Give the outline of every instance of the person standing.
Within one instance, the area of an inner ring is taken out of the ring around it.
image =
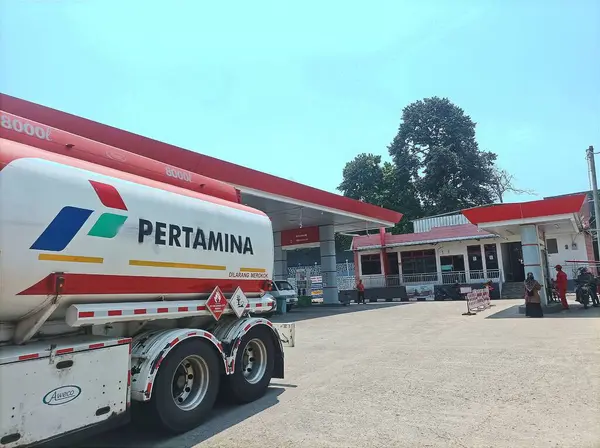
[[[365,296],[364,294],[365,288],[361,278],[359,280],[356,286],[358,293],[357,305],[358,304],[364,304],[365,302]]]
[[[598,295],[598,281],[597,277],[593,274],[591,274],[590,285],[590,294],[592,299],[593,307],[599,307],[600,305],[600,301]]]
[[[535,280],[533,273],[529,272],[524,283],[525,283],[525,304],[526,308],[525,315],[528,317],[539,318],[543,317],[543,310],[541,306],[541,298],[539,292],[542,287],[537,280]]]
[[[486,288],[488,290],[490,297],[490,301],[491,299],[492,291],[494,291],[493,283],[492,280],[489,280],[489,281],[485,283],[484,288]]]
[[[566,273],[562,270],[562,266],[556,264],[555,269],[557,273],[556,276],[556,281],[555,281],[558,294],[562,304],[564,310],[568,310],[569,306],[566,298],[567,286],[567,277]]]

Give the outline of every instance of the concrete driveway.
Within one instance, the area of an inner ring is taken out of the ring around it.
[[[430,302],[354,305],[344,308],[323,308],[294,311],[280,321],[297,321],[297,347],[286,349],[287,369],[285,380],[274,382],[266,397],[247,406],[217,408],[214,418],[196,430],[177,437],[163,438],[131,426],[88,442],[85,446],[164,447],[242,447],[246,448],[321,447],[570,447],[585,448],[600,447],[600,309],[581,310],[575,303],[571,311],[548,316],[543,319],[530,319],[516,313],[519,301],[498,301],[494,307],[475,316],[462,316],[465,302]]]

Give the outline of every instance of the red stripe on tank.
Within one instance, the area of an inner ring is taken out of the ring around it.
[[[157,277],[89,274],[66,273],[62,275],[65,281],[62,295],[146,294],[168,294],[211,293],[217,285],[225,293],[233,293],[239,285],[244,292],[258,292],[264,280],[216,279]],[[18,294],[25,296],[54,294],[53,275],[51,274]]]

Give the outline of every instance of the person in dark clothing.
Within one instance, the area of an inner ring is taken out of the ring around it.
[[[490,280],[484,284],[484,288],[487,288],[488,292],[489,290],[490,300],[491,300],[492,291],[494,291],[493,283],[492,280]]]
[[[528,317],[539,318],[543,317],[543,310],[541,304],[541,298],[539,292],[542,287],[535,279],[532,272],[529,272],[525,281],[525,307],[526,305],[525,315]]]
[[[594,274],[590,275],[590,294],[592,299],[593,307],[597,307],[600,306],[600,304],[597,290],[598,286],[598,279]]]
[[[364,304],[365,302],[365,296],[364,294],[365,288],[361,278],[359,280],[356,286],[358,293],[357,305],[358,304]]]
[[[596,289],[597,287],[595,278],[589,271],[586,267],[581,267],[578,271],[576,282],[578,286],[576,290],[577,301],[583,304],[585,310],[588,308],[589,299],[591,298],[593,302],[594,306],[598,306],[596,304],[598,300]],[[590,292],[589,293],[589,297],[587,296],[586,291]]]

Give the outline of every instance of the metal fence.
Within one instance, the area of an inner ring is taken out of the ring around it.
[[[338,290],[349,290],[355,288],[354,263],[352,262],[345,263],[337,263],[336,267],[337,273],[337,282]],[[288,267],[288,282],[296,289],[296,273],[298,269],[305,270],[308,277],[321,276],[321,265],[314,265],[310,266]]]
[[[450,284],[461,283],[459,284],[467,283],[467,277],[466,272],[462,271],[452,271],[448,272],[442,272],[442,284]]]
[[[500,277],[500,269],[488,269],[486,270],[473,270],[469,271],[469,276],[470,280],[476,282],[480,281],[493,280],[498,280]]]
[[[390,287],[399,286],[401,283],[399,275],[386,275],[388,276],[380,275],[369,275],[361,277],[365,286],[365,288]]]
[[[392,275],[366,275],[361,277],[366,288],[389,287],[404,285],[447,284],[459,283],[463,284],[478,283],[490,280],[495,281],[500,281],[501,273],[499,269],[486,269],[488,270],[456,271],[437,273],[406,274]],[[339,263],[336,265],[337,271],[337,282],[338,290],[342,291],[355,289],[354,264],[352,261],[347,263]],[[307,276],[321,276],[321,265],[310,266],[288,267],[288,281],[295,289],[296,285],[296,273],[298,269],[306,270]]]
[[[337,276],[338,290],[341,291],[347,290],[351,290],[355,289],[356,285],[356,281],[354,275],[350,276]]]
[[[460,283],[461,284],[469,284],[482,283],[490,280],[499,282],[501,274],[499,269],[490,269],[488,270],[480,270],[467,272],[465,271],[454,271],[438,273],[405,274],[395,275],[366,275],[361,277],[366,288],[387,287],[391,287],[403,285],[450,284]]]
[[[405,284],[426,284],[430,283],[434,284],[438,283],[439,279],[438,273],[420,273],[418,274],[404,274],[400,275],[400,283]]]

